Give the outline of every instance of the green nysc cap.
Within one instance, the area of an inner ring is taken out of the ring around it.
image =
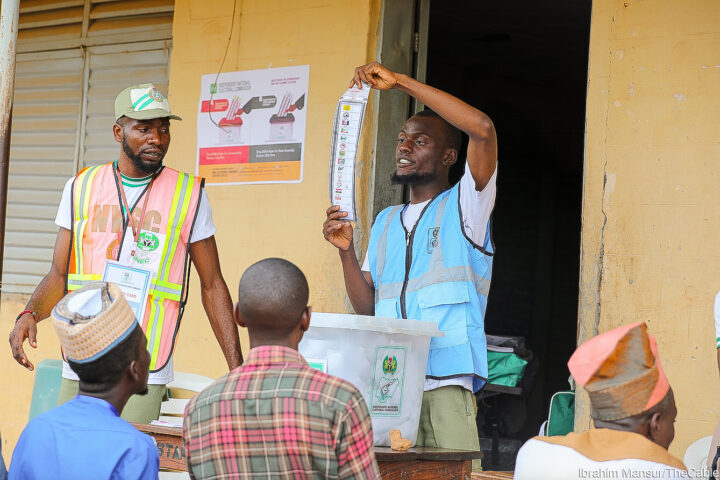
[[[182,120],[180,117],[171,113],[169,104],[166,98],[153,84],[146,83],[131,86],[120,92],[116,98],[115,103],[115,121],[123,116],[138,120],[146,120],[158,118],[167,118],[177,120]]]

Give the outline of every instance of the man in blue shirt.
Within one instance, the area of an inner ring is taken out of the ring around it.
[[[102,282],[94,282],[65,296],[52,311],[53,324],[68,362],[80,379],[79,393],[74,399],[35,418],[25,427],[13,454],[9,475],[10,480],[57,479],[157,479],[159,464],[158,450],[151,437],[142,433],[120,417],[120,413],[131,395],[146,393],[150,358],[146,345],[146,338],[123,294],[116,285]]]

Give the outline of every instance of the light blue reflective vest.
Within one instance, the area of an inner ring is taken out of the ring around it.
[[[491,277],[494,250],[489,220],[483,246],[477,245],[465,235],[461,225],[459,184],[439,194],[426,206],[412,232],[406,232],[401,220],[406,205],[391,206],[383,210],[377,217],[371,231],[368,253],[369,266],[375,289],[375,316],[435,321],[446,336],[431,339],[426,377],[440,379],[466,375],[474,375],[474,391],[480,390],[486,381],[488,373],[484,320]]]

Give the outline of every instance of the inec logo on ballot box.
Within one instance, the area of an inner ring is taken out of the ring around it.
[[[373,416],[397,416],[401,415],[404,385],[405,365],[407,353],[407,346],[378,345],[376,349],[375,371],[373,379],[373,389],[370,404],[370,411]]]
[[[383,373],[393,375],[396,373],[398,365],[397,358],[394,356],[385,356],[382,366]]]
[[[141,250],[148,251],[153,251],[157,249],[159,245],[159,240],[157,236],[152,233],[148,232],[141,232],[138,239],[137,245]]]

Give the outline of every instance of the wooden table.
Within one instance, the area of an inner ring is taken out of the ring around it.
[[[380,471],[383,480],[408,479],[448,479],[469,480],[472,469],[472,460],[482,458],[482,452],[476,451],[457,450],[434,448],[416,447],[404,452],[393,451],[388,447],[374,447],[376,457]]]
[[[185,451],[182,440],[182,428],[178,428],[134,423],[133,424],[137,429],[154,437],[158,448],[159,458],[159,465],[161,469],[169,469],[183,471],[187,471],[187,467],[185,455]]]
[[[439,478],[448,479],[469,480],[471,471],[471,460],[482,458],[482,453],[478,451],[455,450],[417,447],[404,452],[393,451],[388,447],[374,447],[375,453],[383,480],[406,479],[435,479]],[[132,424],[138,429],[154,437],[158,447],[160,463],[160,468],[187,471],[184,447],[182,443],[182,429],[178,428],[140,424]]]
[[[483,471],[481,472],[473,472],[471,476],[471,480],[511,480],[515,477],[513,472],[496,471]]]

